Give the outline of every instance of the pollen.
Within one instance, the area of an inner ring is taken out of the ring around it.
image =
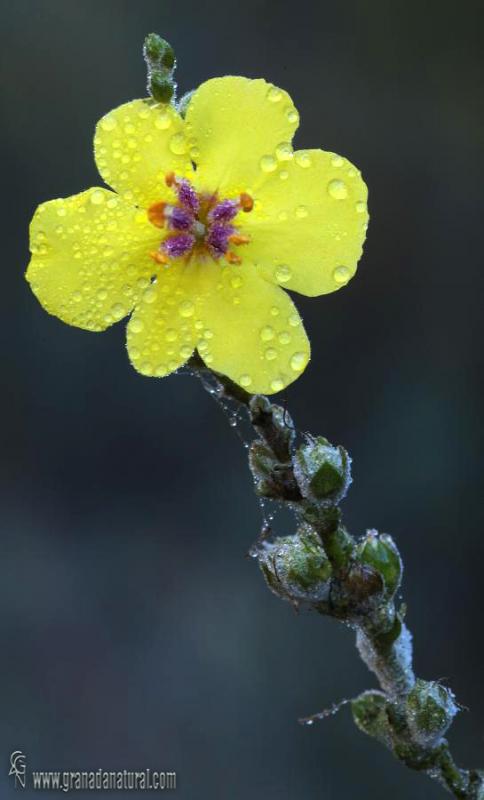
[[[237,199],[220,198],[217,192],[197,192],[187,179],[176,176],[172,171],[165,175],[165,184],[175,191],[178,199],[171,204],[161,201],[153,203],[147,210],[148,219],[156,228],[166,229],[167,234],[160,244],[158,251],[150,254],[157,263],[167,265],[173,260],[182,258],[187,261],[196,256],[202,260],[208,256],[217,261],[224,257],[230,264],[240,264],[242,260],[238,254],[228,247],[249,244],[250,237],[240,232],[235,220],[239,211],[248,212],[253,208],[253,198],[247,193],[241,193]]]

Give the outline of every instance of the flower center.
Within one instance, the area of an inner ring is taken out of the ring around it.
[[[169,173],[165,177],[166,184],[175,190],[178,202],[171,204],[160,202],[155,203],[149,207],[147,212],[149,221],[158,228],[167,228],[168,234],[157,250],[150,254],[155,261],[168,266],[174,259],[183,258],[187,261],[193,256],[203,259],[208,256],[215,260],[225,257],[228,262],[237,264],[241,263],[241,258],[231,247],[249,243],[249,237],[239,233],[233,222],[239,211],[250,212],[253,207],[253,198],[245,192],[236,199],[220,199],[217,193],[197,192],[188,180]]]

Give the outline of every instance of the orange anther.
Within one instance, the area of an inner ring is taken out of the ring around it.
[[[236,245],[241,245],[246,244],[250,242],[250,237],[245,235],[239,234],[233,234],[229,237],[229,241],[233,244]]]
[[[176,178],[175,173],[172,171],[165,175],[165,181],[166,185],[170,187],[174,185],[176,182]]]
[[[165,265],[169,263],[169,259],[168,258],[165,254],[158,250],[159,251],[154,251],[150,252],[150,256],[156,263]]]
[[[240,194],[239,202],[241,207],[244,212],[250,212],[253,208],[254,203],[253,198],[249,194],[244,192]]]
[[[242,259],[233,252],[232,251],[228,251],[225,255],[226,260],[230,263],[233,264],[238,264],[242,263]]]
[[[149,221],[154,225],[159,228],[163,228],[166,220],[164,212],[165,211],[166,203],[164,202],[158,202],[153,204],[148,208],[147,213]]]

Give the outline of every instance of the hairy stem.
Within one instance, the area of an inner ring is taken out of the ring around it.
[[[295,514],[296,534],[270,540],[264,535],[253,550],[270,590],[293,605],[312,608],[321,614],[333,617],[354,628],[358,654],[378,680],[379,690],[367,690],[351,702],[355,724],[364,732],[388,747],[400,762],[435,779],[459,800],[484,800],[484,772],[459,768],[454,762],[445,735],[459,709],[450,690],[436,681],[428,682],[416,678],[413,669],[412,636],[404,622],[405,608],[396,606],[395,597],[400,586],[403,567],[399,551],[390,536],[371,530],[358,541],[344,528],[339,506],[350,484],[350,458],[343,448],[334,447],[322,437],[300,436],[304,442],[297,448],[297,433],[287,411],[263,396],[250,394],[226,377],[213,372],[195,355],[188,366],[201,380],[206,389],[220,401],[245,409],[255,435],[249,449],[249,463],[258,496],[287,504]],[[325,716],[324,712],[302,721],[308,724]]]

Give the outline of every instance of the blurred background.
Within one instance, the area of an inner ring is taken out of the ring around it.
[[[302,115],[296,145],[341,152],[360,167],[369,186],[371,220],[365,254],[356,277],[345,290],[318,300],[297,297],[313,346],[313,360],[302,378],[286,392],[297,425],[348,447],[354,459],[354,483],[344,507],[346,523],[357,534],[372,526],[396,536],[407,566],[404,587],[418,673],[424,678],[445,678],[469,711],[461,714],[450,734],[456,756],[464,765],[484,767],[482,457],[481,429],[484,175],[483,8],[481,2],[306,2],[288,5],[276,0],[235,2],[160,0],[62,2],[58,0],[4,0],[2,44],[3,177],[2,294],[3,387],[1,395],[0,504],[1,526],[0,588],[1,644],[0,795],[10,799],[15,791],[8,773],[10,752],[21,748],[33,769],[151,769],[178,770],[178,796],[192,800],[323,800],[438,800],[444,791],[396,763],[387,751],[355,730],[348,711],[312,728],[300,728],[296,719],[375,685],[356,655],[352,633],[329,620],[295,612],[270,593],[246,551],[259,533],[260,517],[242,447],[223,414],[194,378],[176,376],[162,380],[143,378],[130,367],[125,352],[123,322],[99,336],[66,326],[42,310],[22,277],[28,260],[28,224],[37,203],[100,184],[92,156],[92,132],[98,118],[116,105],[146,93],[141,44],[147,31],[161,32],[176,48],[181,93],[212,76],[231,73],[265,78],[288,89]],[[290,533],[286,520],[281,520],[277,533]]]

